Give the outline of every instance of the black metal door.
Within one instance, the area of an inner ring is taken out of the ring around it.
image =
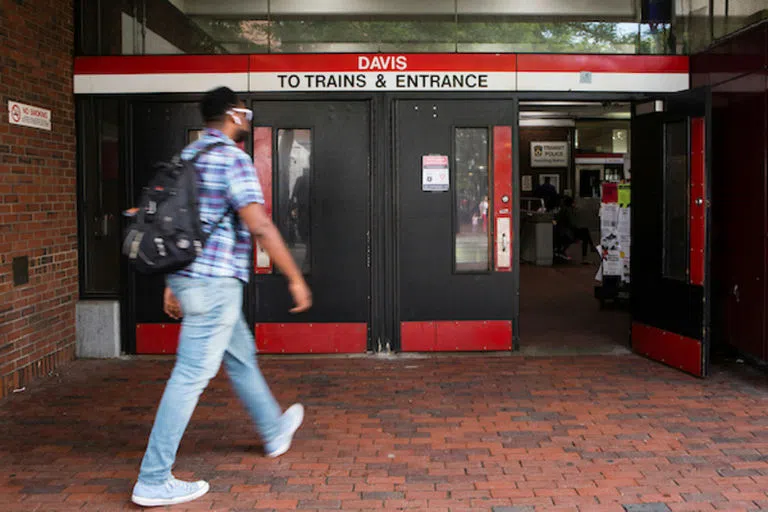
[[[710,162],[709,91],[695,90],[635,105],[631,138],[632,170],[631,243],[632,343],[634,351],[699,376],[706,376],[708,369],[709,343],[709,207],[710,201],[709,170]]]
[[[399,302],[400,348],[405,351],[488,350],[509,350],[512,346],[512,327],[517,309],[516,218],[512,190],[518,179],[513,177],[512,154],[513,128],[516,124],[516,105],[514,101],[450,100],[442,101],[404,100],[396,102],[396,148],[398,289],[395,296]],[[506,249],[513,254],[508,268],[499,272],[498,263]],[[448,181],[441,179],[438,174],[445,163],[448,168]],[[509,214],[507,225],[498,220]],[[503,186],[509,186],[509,192],[500,192]]]
[[[251,290],[252,317],[256,327],[257,344],[262,352],[340,353],[363,352],[368,348],[368,327],[370,311],[369,243],[370,103],[366,101],[255,101],[252,105],[254,112],[254,160],[275,221],[313,291],[314,305],[309,312],[299,315],[289,314],[292,303],[285,280],[257,248],[255,260],[255,276]]]
[[[197,102],[134,102],[130,108],[131,131],[133,135],[129,166],[129,177],[132,195],[128,204],[135,205],[144,188],[152,177],[153,164],[159,161],[168,161],[188,144],[204,126]],[[146,276],[131,272],[128,287],[128,294],[123,316],[128,320],[127,351],[142,354],[167,354],[176,352],[179,325],[164,314],[162,306],[164,283],[164,277]]]

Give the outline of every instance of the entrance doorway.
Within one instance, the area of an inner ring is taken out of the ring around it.
[[[371,126],[370,101],[253,101],[252,108],[255,113],[253,139],[241,147],[252,155],[269,211],[305,275],[314,295],[314,307],[305,314],[291,315],[292,302],[285,280],[257,245],[254,249],[253,265],[254,273],[247,289],[244,306],[247,319],[255,329],[258,348],[263,353],[363,353],[368,349],[370,308],[369,201]],[[197,102],[136,101],[131,106],[133,136],[131,181],[133,188],[129,204],[134,204],[151,177],[154,162],[167,160],[199,135],[203,127]],[[175,354],[180,325],[163,314],[162,302],[164,283],[163,276],[148,276],[132,273],[123,317],[134,321],[135,330],[129,334],[128,347],[138,354]]]
[[[513,134],[516,118],[516,102],[507,100],[398,100],[395,104],[397,219],[398,311],[401,349],[406,352],[511,350],[513,346],[513,321],[517,307],[516,276],[514,270]]]
[[[262,353],[359,353],[380,348],[409,352],[522,350],[523,354],[618,352],[633,350],[699,374],[706,373],[708,338],[708,245],[707,124],[705,101],[692,92],[634,105],[628,102],[521,101],[514,97],[443,99],[424,97],[357,97],[346,100],[250,100],[255,114],[253,138],[244,146],[253,156],[270,212],[316,295],[315,307],[307,313],[293,317],[284,281],[260,247],[254,247],[253,276],[244,305]],[[130,102],[132,204],[149,179],[153,162],[168,159],[202,129],[196,102],[137,99]],[[132,274],[124,318],[135,319],[135,342],[126,349],[140,353],[174,353],[179,327],[162,314],[162,280]],[[613,211],[612,231],[605,229],[605,211]],[[668,305],[656,295],[659,288],[667,290],[662,298],[677,297]],[[647,256],[629,263],[636,246]],[[574,200],[565,224],[565,197]],[[559,229],[573,228],[567,241]],[[372,141],[377,140],[376,158],[372,159]]]
[[[544,349],[551,354],[552,348],[570,351],[628,349],[700,377],[708,375],[710,334],[710,243],[711,93],[705,88],[653,97],[632,104],[606,103],[521,102],[520,130],[522,199],[521,205],[521,346],[536,349],[536,342],[555,344]],[[630,299],[628,311],[607,311],[598,307],[608,299]],[[582,179],[595,180],[601,178],[599,195],[578,183]],[[597,284],[593,298],[589,279]],[[527,202],[525,193],[534,196]]]
[[[250,284],[251,311],[259,350],[264,353],[363,353],[368,347],[368,330],[370,311],[369,210],[370,150],[370,103],[366,101],[255,101],[252,105],[255,116],[253,155],[262,186],[267,190],[267,207],[313,292],[314,306],[306,313],[298,316],[288,313],[293,304],[285,280],[272,265],[267,255],[257,245],[254,260],[255,275]]]
[[[617,301],[608,307],[598,299],[603,263],[600,251],[602,190],[605,184],[629,181],[631,150],[628,144],[631,120],[631,102],[521,101],[519,137],[520,159],[519,167],[521,196],[520,207],[520,349],[525,354],[621,353],[629,351],[631,318],[628,301]],[[630,277],[627,261],[626,281]]]

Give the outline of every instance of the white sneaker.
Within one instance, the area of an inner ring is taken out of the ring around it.
[[[172,477],[163,484],[150,485],[139,482],[134,486],[132,497],[132,501],[136,504],[143,507],[152,507],[174,505],[188,502],[200,498],[210,490],[210,486],[207,481],[187,482]]]
[[[284,454],[290,449],[293,437],[295,433],[302,424],[304,417],[304,407],[300,404],[294,404],[282,415],[281,420],[284,426],[284,431],[278,435],[275,439],[268,444],[266,452],[267,457],[274,458],[278,457]]]

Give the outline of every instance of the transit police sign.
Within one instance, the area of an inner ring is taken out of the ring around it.
[[[530,149],[531,167],[567,167],[569,164],[569,146],[568,142],[537,142],[535,141],[530,143]]]

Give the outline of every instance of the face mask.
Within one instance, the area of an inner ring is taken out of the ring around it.
[[[243,123],[242,119],[236,113],[244,114],[249,126],[253,118],[253,113],[250,109],[242,108],[233,108],[226,112],[230,115],[234,123],[242,127]],[[241,128],[235,135],[233,138],[234,142],[239,143],[244,142],[247,138],[249,132],[248,128]]]
[[[227,113],[231,116],[233,120],[236,124],[241,125],[243,121],[234,113],[240,113],[245,115],[247,122],[251,122],[253,118],[253,111],[249,109],[243,108],[231,108]]]

